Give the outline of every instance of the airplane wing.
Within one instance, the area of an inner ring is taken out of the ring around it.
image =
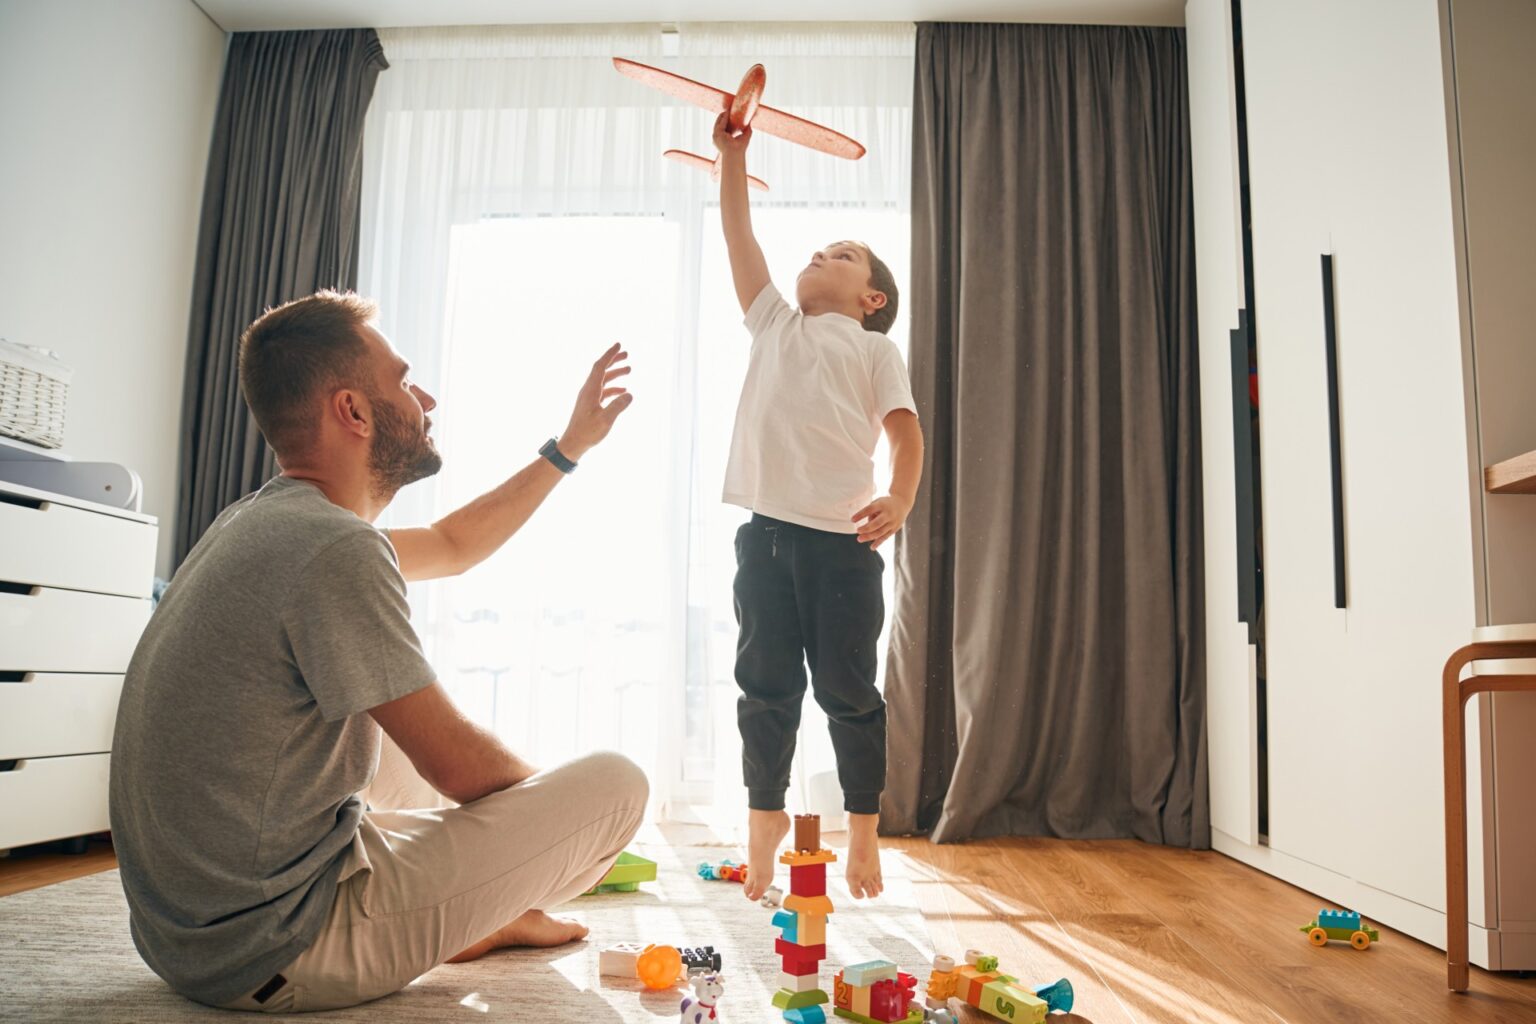
[[[847,136],[815,123],[765,105],[758,107],[750,124],[753,128],[797,144],[846,159],[857,160],[866,153],[865,147]],[[716,114],[729,110],[734,94],[639,62],[615,57],[612,63],[620,73],[658,90]]]
[[[716,114],[725,112],[734,98],[733,94],[657,68],[616,56],[613,60],[614,67],[621,73],[644,84]]]
[[[849,160],[857,160],[865,154],[865,147],[851,138],[823,126],[765,105],[760,105],[751,121],[752,128],[797,144]]]
[[[684,151],[673,149],[664,152],[664,156],[677,162],[704,170],[713,176],[715,168],[715,162],[703,156]],[[747,179],[749,186],[762,191],[769,191],[768,185],[760,179],[748,174]]]

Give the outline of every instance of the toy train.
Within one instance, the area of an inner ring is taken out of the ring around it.
[[[1360,913],[1349,911],[1321,909],[1314,920],[1300,927],[1300,931],[1307,934],[1310,943],[1315,946],[1324,946],[1331,940],[1347,941],[1355,949],[1364,950],[1380,938],[1378,931],[1363,924]]]

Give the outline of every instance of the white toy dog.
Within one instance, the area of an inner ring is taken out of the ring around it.
[[[680,1006],[680,1024],[705,1024],[717,1020],[715,1004],[723,992],[723,984],[719,975],[714,974],[696,976],[692,982],[697,998],[685,995]]]

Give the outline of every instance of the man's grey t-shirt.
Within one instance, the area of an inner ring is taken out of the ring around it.
[[[281,477],[224,510],[176,573],[133,655],[122,691],[111,761],[110,817],[136,945],[150,967],[182,994],[210,1004],[224,1003],[256,990],[313,943],[332,906],[339,876],[364,811],[358,796],[377,768],[380,731],[366,710],[428,686],[435,680],[410,623],[404,585],[391,545],[381,532],[304,481]]]

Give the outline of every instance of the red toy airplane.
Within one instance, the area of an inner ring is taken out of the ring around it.
[[[854,161],[864,155],[866,149],[854,140],[830,129],[760,103],[766,80],[766,72],[761,64],[753,65],[746,73],[737,91],[733,94],[654,67],[622,58],[613,58],[613,64],[619,72],[644,84],[716,114],[728,113],[728,131],[738,132],[748,126],[806,147]],[[668,158],[707,170],[718,180],[720,161],[679,150],[668,150],[663,154]],[[749,185],[767,191],[768,186],[758,178],[748,176]]]

